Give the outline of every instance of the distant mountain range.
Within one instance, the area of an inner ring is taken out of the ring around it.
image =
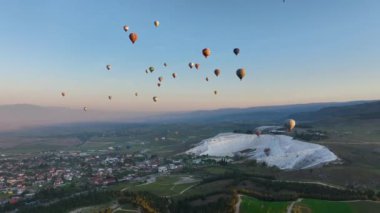
[[[80,109],[74,109],[59,107],[47,107],[25,104],[18,104],[14,105],[6,105],[0,106],[0,131],[17,130],[17,129],[40,126],[45,126],[55,124],[75,123],[82,122],[105,122],[109,121],[116,122],[120,122],[135,121],[144,116],[142,113],[126,112],[116,112],[94,111],[90,110],[86,112]]]
[[[339,120],[356,119],[380,119],[380,101],[372,101],[374,102],[369,102],[352,105],[342,106],[332,106],[320,109],[320,110],[308,112],[302,112],[291,115],[294,119],[304,121],[313,121],[330,120],[334,120],[341,119]]]
[[[293,115],[297,113],[312,112],[320,110],[324,108],[331,107],[339,107],[355,105],[360,104],[369,103],[372,101],[352,101],[350,102],[334,102],[320,103],[298,104],[291,105],[269,106],[256,107],[244,108],[232,108],[212,110],[207,110],[197,111],[185,113],[173,113],[150,118],[149,121],[164,122],[226,122],[247,121],[254,120],[260,122],[273,121],[277,121],[289,118]]]
[[[351,102],[340,102],[318,103],[289,105],[256,107],[246,108],[234,108],[176,113],[150,114],[139,112],[117,112],[95,111],[90,110],[84,113],[81,109],[74,109],[59,107],[45,107],[25,104],[7,105],[0,106],[0,131],[7,131],[25,128],[60,124],[79,123],[132,123],[137,122],[150,123],[201,122],[205,123],[220,122],[231,122],[254,121],[262,122],[273,121],[277,122],[287,118],[293,117],[299,120],[313,120],[324,119],[333,116],[347,116],[366,117],[380,116],[380,101],[353,101]]]

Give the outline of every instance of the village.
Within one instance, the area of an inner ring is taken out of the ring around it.
[[[171,158],[164,158],[149,154],[144,151],[133,153],[127,153],[110,148],[107,150],[99,150],[91,152],[69,151],[57,151],[43,152],[30,156],[21,158],[16,155],[6,155],[2,154],[0,157],[0,205],[14,205],[20,202],[36,204],[36,194],[43,190],[54,190],[58,189],[71,190],[72,193],[79,193],[91,187],[105,187],[119,183],[128,182],[149,182],[155,179],[154,177],[161,175],[167,175],[173,172],[180,172],[184,167],[189,168],[214,164],[223,159],[214,157],[204,156],[184,155]]]

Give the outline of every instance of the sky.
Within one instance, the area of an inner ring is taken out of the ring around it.
[[[13,1],[0,0],[0,105],[24,103],[46,106],[59,106],[77,109],[87,106],[92,109],[115,111],[181,111],[230,107],[244,107],[301,103],[376,99],[380,99],[380,12],[380,0],[286,0],[286,4],[279,0],[140,0],[136,1],[126,0],[55,0]],[[246,76],[241,82],[235,75],[236,70],[242,67],[248,71]],[[138,33],[139,39],[133,46],[128,38],[129,31]],[[201,55],[202,48],[211,48],[212,54],[207,60]],[[188,62],[200,63],[200,71],[188,69]],[[151,74],[144,73],[149,66],[154,66],[157,70]],[[221,75],[217,78],[212,74],[215,68],[221,69]],[[241,48],[240,56],[235,56],[232,52],[235,47]],[[158,76],[164,76],[161,88],[157,87]],[[152,23],[157,19],[161,25],[156,29]],[[106,64],[112,64],[112,71],[105,70]],[[152,96],[158,96],[159,102],[153,103]],[[123,31],[123,25],[129,25],[128,33]],[[61,90],[68,95],[64,98],[60,97]],[[174,71],[177,75],[176,80],[170,77]],[[107,99],[108,95],[112,95],[112,102]],[[204,81],[206,76],[210,78],[209,82]],[[169,67],[162,67],[165,61]],[[218,95],[213,94],[214,89],[218,91]],[[135,92],[139,93],[138,97],[133,96]]]

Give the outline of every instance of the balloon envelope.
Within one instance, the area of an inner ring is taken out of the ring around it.
[[[129,38],[133,44],[138,40],[138,35],[135,33],[130,33]]]
[[[212,51],[208,48],[204,48],[202,51],[202,53],[206,59],[208,56],[210,56],[211,52]]]
[[[195,66],[196,69],[198,70],[200,66],[200,64],[196,63]]]
[[[159,21],[155,20],[157,21],[154,21],[154,26],[157,27],[160,25]]]
[[[233,51],[235,55],[238,55],[240,53],[240,49],[239,48],[235,48]]]
[[[255,134],[258,136],[260,136],[261,135],[261,131],[260,130],[256,130]]]
[[[241,80],[245,77],[246,73],[245,69],[243,68],[241,68],[237,70],[236,73],[236,74],[239,78]]]
[[[214,72],[215,75],[218,76],[219,76],[221,71],[219,69],[215,69]]]
[[[123,28],[126,33],[129,29],[130,28],[126,25],[124,25]]]
[[[297,122],[293,119],[290,119],[286,120],[286,121],[284,125],[285,128],[289,131],[290,131],[295,127],[296,123]]]

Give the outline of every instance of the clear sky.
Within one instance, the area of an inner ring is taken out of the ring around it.
[[[60,106],[79,108],[85,105],[95,109],[141,111],[169,111],[256,106],[263,105],[368,99],[380,99],[380,0],[286,0],[286,4],[279,0],[118,0],[53,0],[0,0],[0,104],[27,103],[48,106]],[[130,32],[137,32],[140,38],[133,46],[122,28],[125,24],[130,26]],[[248,75],[242,82],[235,75],[236,68],[245,67]],[[190,70],[187,65],[190,61],[201,63],[200,71]],[[212,49],[212,55],[206,60],[200,52],[205,47]],[[145,74],[145,68],[153,66],[157,69],[153,74]],[[156,86],[158,76],[165,77],[162,88]],[[212,73],[215,68],[220,68],[222,73],[217,79]],[[237,58],[231,51],[237,46],[242,50]],[[113,69],[109,73],[105,68],[106,64],[112,64]],[[160,27],[154,28],[153,20],[160,20]],[[159,96],[159,103],[153,103],[152,96]],[[178,77],[174,81],[171,77],[171,72],[176,72]],[[59,97],[62,90],[68,94],[66,98]],[[108,95],[114,96],[111,102],[106,99]],[[162,62],[167,62],[169,66],[165,69]],[[208,83],[203,79],[207,76],[211,79]],[[213,96],[213,90],[218,90],[219,94]],[[134,98],[134,92],[138,92],[139,96]]]

